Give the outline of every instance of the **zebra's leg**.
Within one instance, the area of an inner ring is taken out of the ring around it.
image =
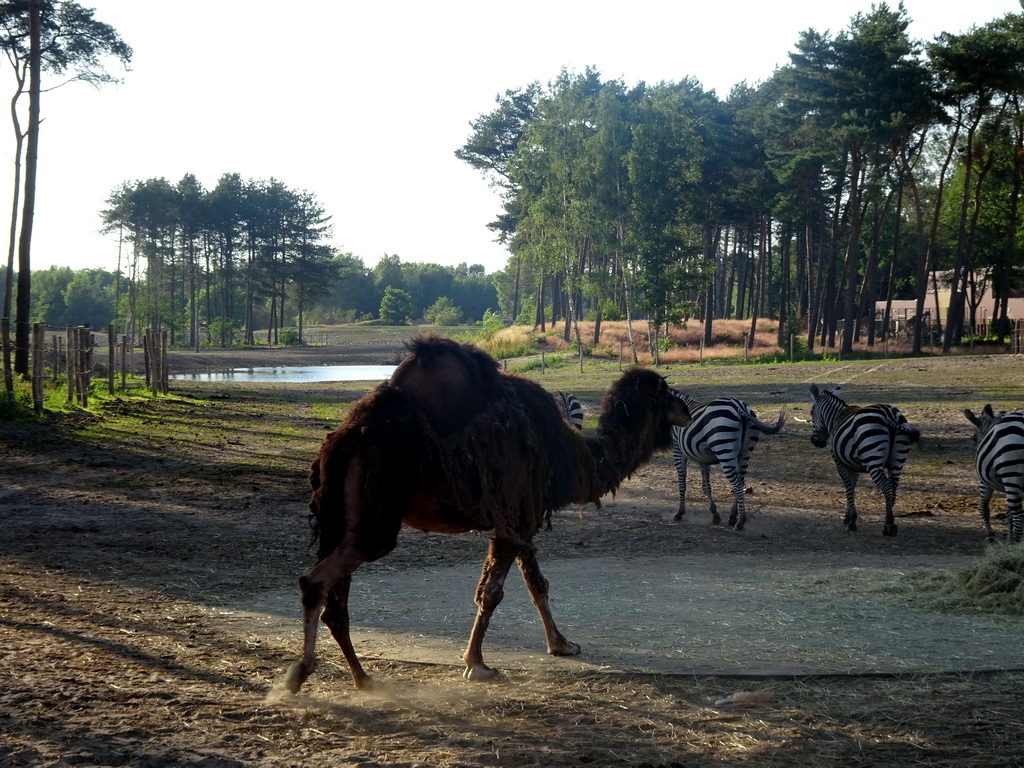
[[[1007,541],[1011,544],[1020,542],[1024,533],[1024,509],[1022,509],[1022,497],[1020,488],[1008,486],[1006,490],[1008,535]]]
[[[836,462],[837,469],[843,483],[846,497],[846,511],[844,519],[844,524],[847,531],[852,532],[857,530],[856,522],[857,518],[857,512],[855,504],[855,488],[857,480],[857,474],[850,471],[844,466],[838,462]]]
[[[988,542],[993,543],[996,539],[996,535],[991,525],[990,518],[990,503],[994,490],[991,486],[986,483],[982,482],[979,485],[979,497],[980,501],[979,508],[979,512],[986,530],[986,537]]]
[[[874,465],[868,470],[876,486],[882,493],[885,499],[885,522],[883,526],[883,536],[897,536],[897,526],[894,521],[895,490],[892,481],[882,465]]]
[[[684,454],[677,448],[673,448],[672,457],[677,473],[678,495],[678,508],[673,520],[680,521],[686,512],[685,504],[687,460]]]
[[[712,492],[710,476],[711,472],[711,466],[707,464],[700,464],[702,484],[702,489],[708,501],[710,513],[712,517],[712,522],[715,526],[721,523],[721,519],[714,501]]]
[[[732,488],[734,498],[731,513],[729,518],[728,525],[738,531],[743,529],[746,521],[745,506],[745,501],[744,476],[734,467],[727,467],[723,465],[723,468]]]

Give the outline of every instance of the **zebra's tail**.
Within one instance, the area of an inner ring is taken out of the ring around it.
[[[763,422],[751,412],[750,416],[751,420],[763,434],[776,434],[780,432],[785,422],[787,411],[785,404],[783,404],[776,422],[773,426]]]
[[[897,431],[908,436],[912,444],[916,443],[921,444],[921,433],[919,429],[911,424],[907,423],[902,423],[897,425]]]

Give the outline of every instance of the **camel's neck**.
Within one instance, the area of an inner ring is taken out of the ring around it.
[[[595,460],[598,483],[601,488],[601,495],[615,491],[623,481],[633,474],[638,468],[648,461],[656,449],[653,438],[639,439],[614,433],[600,434],[596,437],[588,438],[588,446]]]

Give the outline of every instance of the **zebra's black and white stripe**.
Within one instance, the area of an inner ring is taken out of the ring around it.
[[[679,507],[674,519],[679,521],[685,514],[686,473],[688,461],[696,462],[700,468],[703,491],[708,500],[713,523],[720,524],[720,518],[712,496],[710,477],[710,465],[720,464],[733,492],[734,500],[728,524],[741,531],[746,523],[745,502],[745,478],[750,457],[762,434],[777,434],[785,422],[785,407],[780,413],[776,423],[770,426],[759,420],[747,404],[737,398],[721,398],[702,403],[679,391],[672,390],[674,394],[682,399],[690,410],[692,421],[686,428],[673,427],[673,460],[678,474]]]
[[[567,421],[578,429],[582,431],[584,420],[584,411],[581,403],[572,393],[564,391],[556,391],[555,395],[563,411],[563,413]]]
[[[812,430],[811,443],[817,447],[828,447],[845,488],[847,505],[844,523],[848,531],[856,531],[855,487],[859,473],[868,473],[885,498],[886,511],[883,534],[889,536],[897,535],[897,526],[894,521],[894,508],[899,480],[911,446],[920,436],[919,430],[910,424],[902,413],[892,405],[877,404],[864,407],[850,406],[839,396],[839,391],[820,391],[813,383],[810,387],[814,402],[811,410]]]
[[[997,538],[990,523],[990,500],[997,489],[1005,494],[1007,505],[1007,543],[1020,542],[1024,531],[1024,510],[1021,505],[1024,492],[1024,412],[994,412],[990,404],[985,404],[980,416],[975,416],[969,409],[964,411],[965,417],[975,426],[976,454],[976,469],[979,483],[980,511],[989,542]]]

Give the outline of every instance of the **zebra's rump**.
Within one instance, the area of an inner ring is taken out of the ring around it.
[[[868,467],[879,462],[886,466],[902,465],[909,452],[910,445],[919,439],[920,433],[918,429],[909,424],[905,416],[895,407],[887,405],[874,405],[865,407],[849,407],[836,421],[831,440],[831,449],[834,457],[849,468],[860,472],[867,471]]]
[[[673,428],[673,446],[691,460],[704,464],[717,464],[731,458],[746,460],[764,432],[771,435],[780,431],[785,419],[785,409],[781,412],[777,424],[769,425],[761,422],[747,404],[737,398],[721,398],[705,403],[698,403],[691,398],[675,393],[685,400],[690,408],[693,421],[685,428]]]
[[[976,465],[979,479],[992,487],[1005,492],[1009,488],[1020,490],[1024,488],[1024,413],[1011,413],[1002,416],[995,421],[978,443]]]

